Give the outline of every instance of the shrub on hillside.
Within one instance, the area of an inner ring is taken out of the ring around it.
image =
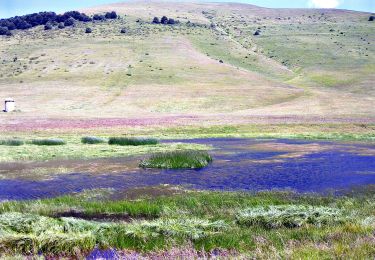
[[[32,25],[27,22],[27,21],[20,17],[16,17],[13,21],[14,25],[15,23],[16,29],[23,30],[28,29],[32,27]]]
[[[10,33],[10,32],[7,27],[0,27],[0,35],[9,35]]]
[[[15,26],[11,29],[18,29],[22,30],[41,25],[44,25],[50,22],[54,22],[56,20],[57,16],[54,12],[38,12],[40,13],[27,14],[29,15],[13,17],[5,20],[11,23]]]
[[[163,24],[167,24],[168,22],[168,18],[165,16],[164,15],[161,19],[161,23]]]
[[[105,18],[108,19],[116,19],[118,17],[116,12],[114,11],[110,12],[108,12],[105,14]]]
[[[53,27],[51,24],[47,23],[44,27],[44,30],[51,30]]]
[[[17,28],[16,27],[14,23],[8,20],[4,19],[2,20],[0,20],[0,27],[5,27],[9,30],[13,30]]]
[[[96,14],[93,16],[93,20],[97,21],[101,21],[106,19],[104,15]]]
[[[56,20],[57,16],[55,12],[42,12],[38,13],[42,16],[41,23],[41,24],[45,24],[49,22],[54,22]]]
[[[43,16],[37,13],[33,13],[35,14],[31,14],[24,16],[24,19],[33,27],[43,24]]]
[[[122,29],[121,29],[120,33],[125,34],[126,33],[126,29],[124,28]]]
[[[17,29],[21,30],[25,30],[37,26],[44,25],[45,29],[49,30],[50,26],[48,24],[64,23],[68,24],[65,26],[71,26],[73,21],[77,21],[86,22],[92,21],[92,19],[85,14],[77,11],[70,11],[60,15],[56,15],[56,13],[52,12],[42,12],[30,14],[22,16],[18,16],[0,20],[0,27],[6,27],[9,31]]]
[[[92,18],[91,18],[85,14],[82,13],[78,20],[79,21],[84,22],[88,22],[92,21]]]
[[[56,22],[63,23],[71,17],[69,16],[65,13],[64,14],[58,15],[56,18]]]
[[[171,25],[179,23],[180,22],[173,19],[174,18],[169,18],[165,16],[164,16],[160,19],[160,21],[158,17],[154,17],[152,23],[155,24],[162,24],[166,25],[167,24]]]
[[[64,22],[64,26],[67,26],[65,27],[69,26],[73,26],[75,23],[75,19],[71,17]]]
[[[64,23],[59,23],[58,26],[59,29],[64,29],[65,27]]]
[[[373,15],[369,17],[369,21],[375,21],[375,15]]]
[[[83,13],[81,13],[77,11],[70,11],[65,13],[64,14],[64,15],[70,18],[73,18],[78,21],[87,22],[92,21],[92,19],[85,14]]]
[[[92,29],[90,28],[86,28],[85,33],[89,33],[87,34],[92,33]]]

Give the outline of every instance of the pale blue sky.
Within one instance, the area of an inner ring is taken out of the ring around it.
[[[3,18],[35,12],[44,11],[54,11],[58,13],[65,11],[108,3],[121,2],[121,0],[62,0],[0,0],[0,18]],[[229,0],[213,0],[213,2],[239,2],[253,4],[266,7],[289,8],[326,7],[333,7],[337,8],[371,12],[375,12],[375,0],[237,0],[233,1]]]

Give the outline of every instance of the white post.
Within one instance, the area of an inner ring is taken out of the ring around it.
[[[8,99],[5,99],[5,105],[4,112],[11,112],[15,110],[15,103],[14,99],[10,98],[6,98]]]

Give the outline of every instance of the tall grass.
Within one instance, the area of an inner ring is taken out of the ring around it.
[[[68,195],[62,197],[31,201],[9,201],[0,203],[0,257],[2,252],[9,252],[27,255],[41,252],[46,255],[54,256],[82,254],[82,258],[95,247],[134,250],[145,252],[167,250],[171,245],[178,247],[190,244],[199,250],[211,251],[218,248],[243,252],[248,256],[243,259],[254,258],[264,259],[271,254],[275,258],[288,259],[290,255],[303,256],[302,259],[311,259],[311,249],[323,247],[328,259],[336,258],[345,259],[373,259],[374,251],[374,193],[343,197],[331,196],[301,195],[290,192],[267,192],[253,193],[194,191],[181,189],[179,194],[166,196],[146,197],[142,194],[131,200],[121,199],[116,193],[113,201],[107,195],[103,197],[93,197],[82,194]],[[101,221],[91,221],[69,217],[57,217],[56,212],[70,212],[73,210],[87,214],[106,213],[105,218],[97,218]],[[128,214],[127,222],[111,221],[110,216],[117,213]]]
[[[24,144],[24,141],[19,139],[9,139],[5,140],[0,140],[0,145],[11,146],[20,146]]]
[[[65,145],[66,143],[63,139],[59,139],[55,138],[53,139],[35,139],[31,141],[31,144],[35,145],[44,146],[50,146]]]
[[[149,158],[144,160],[140,163],[140,167],[147,168],[155,168],[176,169],[197,169],[202,168],[206,166],[212,162],[212,157],[205,151],[174,151],[174,152],[154,154]]]
[[[177,241],[184,239],[192,241],[223,232],[229,227],[222,221],[211,221],[203,219],[194,218],[188,219],[184,218],[135,221],[128,223],[108,223],[81,220],[72,218],[61,218],[57,219],[53,218],[30,214],[20,213],[4,213],[0,215],[0,250],[5,251],[10,251],[23,254],[34,254],[41,251],[46,254],[60,255],[65,254],[73,255],[80,251],[87,252],[93,249],[97,245],[101,247],[108,247],[125,248],[130,245],[140,249],[145,246],[155,247],[156,246],[162,248],[167,245],[166,240]]]
[[[84,144],[95,144],[106,143],[107,141],[106,139],[98,137],[92,136],[81,137],[81,142]]]
[[[133,146],[148,145],[155,145],[159,143],[157,139],[149,138],[135,138],[117,137],[110,137],[108,143],[111,145]]]
[[[225,230],[228,226],[224,221],[215,221],[213,222],[205,219],[191,218],[188,219],[184,218],[171,219],[160,219],[152,221],[147,221],[135,222],[128,226],[127,234],[132,236],[137,237],[144,239],[150,238],[154,236],[176,237],[180,237],[194,240],[203,238],[221,231]]]
[[[346,220],[343,216],[342,212],[338,209],[329,207],[317,207],[302,205],[272,205],[267,207],[261,206],[240,210],[237,215],[237,222],[242,225],[250,225],[254,226],[259,225],[269,228],[273,228],[288,227],[288,228],[299,227],[309,224],[320,226],[329,224],[342,223]]]

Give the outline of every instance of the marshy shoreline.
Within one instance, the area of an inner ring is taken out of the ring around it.
[[[31,143],[20,146],[2,146],[10,149],[23,149],[30,146],[64,154],[67,148],[100,150],[106,147],[112,149],[125,149],[132,156],[101,158],[60,160],[46,157],[40,161],[7,163],[9,167],[18,163],[19,173],[10,167],[0,182],[2,192],[17,190],[17,195],[0,202],[0,257],[35,257],[41,251],[46,258],[90,258],[106,257],[124,259],[131,257],[141,258],[204,258],[219,257],[224,259],[273,258],[351,258],[355,257],[370,258],[375,255],[375,214],[374,210],[375,192],[372,170],[374,147],[371,142],[293,139],[206,138],[186,139],[165,139],[158,143],[137,146],[109,145],[104,140],[91,138],[62,138],[64,142],[58,141],[59,145],[36,145]],[[188,151],[192,148],[207,152],[213,157],[213,163],[203,169],[144,169],[139,167],[140,160],[156,152]],[[288,190],[288,185],[279,186],[276,181],[289,181],[295,185],[306,183],[295,191]],[[325,183],[334,189],[316,192],[308,191],[314,184],[320,188]],[[272,186],[251,186],[252,180]],[[340,187],[339,178],[353,185]],[[220,177],[225,185],[235,185],[228,190],[220,184]],[[331,168],[337,170],[337,165],[341,165],[341,171],[332,174]],[[120,144],[129,143],[128,139],[116,139]],[[354,168],[362,173],[351,174]],[[50,173],[61,170],[57,175]],[[333,165],[321,163],[325,161]],[[90,169],[96,170],[89,174]]]
[[[223,254],[222,258],[276,257],[284,257],[295,259],[311,256],[333,258],[337,257],[350,258],[360,255],[365,258],[371,258],[375,254],[373,233],[375,229],[374,206],[374,185],[353,193],[346,193],[341,196],[306,194],[282,191],[242,192],[221,192],[188,190],[181,187],[165,186],[132,189],[121,191],[107,190],[89,190],[70,195],[48,199],[25,201],[0,202],[1,256],[12,255],[33,255],[42,250],[45,257],[60,256],[76,257],[94,254],[99,255],[111,252],[116,255],[124,257],[131,254],[139,256],[167,255],[174,251],[175,257],[186,255],[193,256]],[[126,213],[126,219],[118,216]],[[325,249],[321,250],[321,244],[325,244]]]

